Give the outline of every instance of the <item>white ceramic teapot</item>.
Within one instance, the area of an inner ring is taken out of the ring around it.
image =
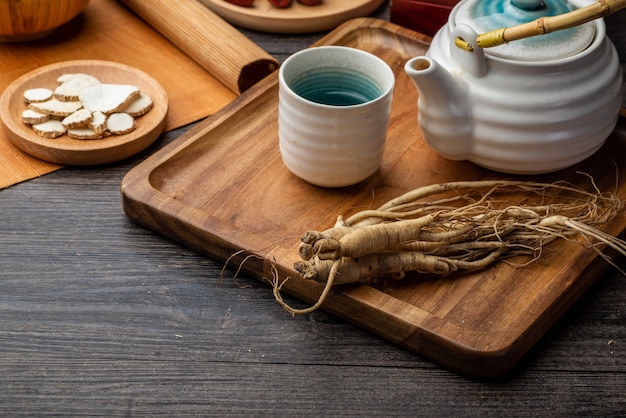
[[[563,0],[462,0],[451,12],[448,23],[434,37],[426,56],[415,57],[406,63],[405,70],[419,89],[418,118],[425,141],[440,154],[451,160],[469,160],[481,166],[506,173],[531,174],[550,172],[568,167],[590,156],[601,147],[616,125],[622,101],[622,72],[616,49],[606,36],[603,19],[598,19],[573,27],[488,48],[481,48],[477,43],[478,33],[487,33],[495,29],[533,21],[543,16],[561,15],[589,4],[570,4]]]

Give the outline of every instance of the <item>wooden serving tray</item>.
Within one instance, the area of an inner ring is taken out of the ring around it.
[[[282,278],[291,277],[284,290],[311,304],[317,299],[322,286],[299,279],[291,266],[298,258],[297,249],[300,235],[309,229],[323,230],[333,225],[338,215],[378,206],[406,191],[423,185],[458,180],[498,179],[504,176],[467,162],[452,162],[442,158],[423,143],[417,123],[417,92],[403,70],[404,63],[412,56],[423,54],[429,46],[428,37],[383,21],[365,18],[349,21],[321,40],[318,45],[345,45],[373,52],[391,65],[397,77],[386,155],[380,172],[359,186],[332,190],[314,187],[295,177],[281,163],[277,140],[277,73],[272,74],[218,113],[210,117],[129,172],[122,183],[123,205],[128,215],[137,222],[216,259],[225,260],[241,248],[259,256],[245,261],[244,270],[261,279],[270,277],[272,264],[277,268]],[[608,266],[595,252],[573,243],[558,241],[550,245],[538,262],[517,269],[502,262],[476,273],[435,280],[403,280],[380,289],[367,285],[349,285],[337,288],[326,301],[324,309],[397,344],[460,373],[480,377],[496,377],[510,370],[520,359]],[[523,178],[547,182],[566,180],[590,189],[590,179],[578,171],[590,174],[602,191],[616,191],[622,199],[626,198],[626,128],[622,124],[599,153],[577,166],[554,174]],[[626,217],[622,212],[605,230],[617,236],[626,228]],[[237,267],[245,254],[232,260],[230,267]]]

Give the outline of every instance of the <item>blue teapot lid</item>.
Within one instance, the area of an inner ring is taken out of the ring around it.
[[[479,34],[502,28],[514,26],[533,21],[541,17],[558,15],[569,12],[578,8],[564,0],[464,0],[458,5],[454,18],[454,24],[464,23],[468,25]],[[513,41],[507,44],[485,49],[485,53],[507,59],[522,61],[543,61],[563,58],[577,54],[589,46],[595,36],[595,26],[590,22],[575,27],[550,33]]]

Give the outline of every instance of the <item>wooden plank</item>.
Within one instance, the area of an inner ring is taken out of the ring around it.
[[[283,277],[293,277],[284,288],[309,303],[317,299],[321,287],[298,279],[292,265],[298,258],[298,238],[306,230],[323,230],[333,225],[336,217],[367,207],[376,207],[403,192],[422,185],[458,180],[497,179],[503,176],[468,163],[446,161],[424,145],[416,121],[417,93],[402,68],[407,59],[426,51],[428,38],[385,22],[365,19],[350,22],[323,39],[320,44],[348,45],[372,52],[386,60],[396,72],[396,89],[385,160],[379,173],[370,180],[354,187],[332,190],[313,187],[296,178],[282,165],[277,145],[276,107],[277,89],[275,77],[265,80],[221,112],[198,126],[165,149],[129,173],[122,185],[125,210],[136,221],[217,259],[226,259],[238,250],[244,249],[260,257],[246,261],[244,268],[261,279],[270,277],[273,264]],[[331,295],[324,308],[378,335],[461,373],[484,377],[495,377],[507,372],[590,286],[606,266],[594,252],[572,243],[559,242],[549,247],[538,264],[517,268],[501,263],[480,272],[436,280],[409,280],[379,288],[363,285],[345,286]],[[543,182],[563,180],[586,187],[592,187],[587,177],[577,172],[582,171],[592,176],[601,190],[617,191],[621,198],[626,197],[625,142],[623,126],[594,157],[568,170],[531,178]],[[605,230],[617,236],[626,226],[626,217],[619,216]],[[616,173],[606,174],[613,161],[617,167]]]

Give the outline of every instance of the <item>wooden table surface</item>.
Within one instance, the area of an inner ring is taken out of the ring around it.
[[[611,267],[511,373],[497,381],[475,381],[455,374],[323,312],[292,318],[275,302],[268,286],[244,276],[234,282],[231,270],[220,280],[221,265],[130,222],[121,208],[120,182],[125,174],[146,157],[181,134],[185,128],[164,135],[153,147],[128,161],[101,167],[64,169],[0,191],[0,416],[43,414],[129,416],[247,415],[463,416],[618,416],[626,413],[626,278]],[[242,31],[279,60],[315,42],[322,34],[291,36]],[[387,4],[373,15],[388,20]],[[625,259],[617,262],[625,270]]]

